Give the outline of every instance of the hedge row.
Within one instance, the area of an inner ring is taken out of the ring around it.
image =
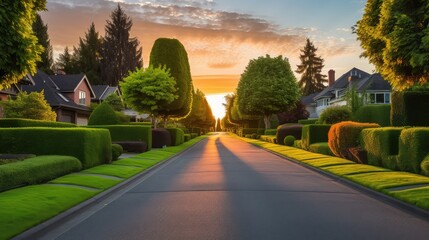
[[[319,143],[314,143],[309,146],[308,150],[311,152],[318,153],[326,155],[334,156],[334,155],[329,146],[327,142],[317,142]]]
[[[172,140],[170,132],[168,130],[161,128],[155,128],[157,129],[152,129],[152,147],[155,148],[161,148],[165,147],[173,145],[172,144]],[[197,133],[192,133],[195,134]]]
[[[28,127],[49,127],[64,128],[77,127],[76,125],[71,123],[59,122],[45,121],[28,119],[12,118],[2,118],[4,119],[0,119],[0,128],[7,128]]]
[[[6,190],[28,184],[36,184],[45,182],[73,172],[76,172],[82,169],[82,164],[77,158],[70,156],[37,156],[39,157],[30,158],[22,161],[1,165],[0,166],[0,192]],[[29,199],[30,203],[31,199]]]
[[[389,104],[376,104],[372,105],[366,105],[359,108],[356,112],[353,117],[354,121],[365,123],[376,123],[380,125],[381,126],[390,126],[390,117],[391,105]]]
[[[88,126],[88,128],[100,128],[109,130],[111,137],[112,142],[120,141],[142,141],[146,143],[148,147],[148,150],[150,150],[152,146],[152,130],[151,126],[143,125],[95,125],[91,126]]]
[[[392,103],[391,116],[391,126],[429,126],[429,111],[425,111],[422,109],[429,109],[429,91],[404,91],[402,92],[392,92],[391,99]]]
[[[167,128],[167,131],[169,131],[171,138],[171,144],[174,146],[178,146],[184,143],[184,131],[178,128]]]
[[[260,140],[271,143],[275,143],[277,144],[278,142],[275,136],[269,135],[261,135],[260,138]]]
[[[284,145],[284,140],[286,136],[290,135],[295,137],[295,139],[300,140],[301,138],[302,133],[302,129],[303,125],[299,124],[283,124],[285,125],[280,125],[277,129],[276,138],[278,139],[278,143],[282,145]]]
[[[316,143],[324,142],[328,142],[328,133],[332,125],[328,124],[311,124],[309,125],[304,125],[302,129],[301,145],[302,149],[309,150],[310,145]]]
[[[277,133],[277,129],[266,129],[265,131],[264,129],[264,134],[261,135],[276,135]]]
[[[73,156],[81,161],[83,168],[89,168],[101,164],[110,163],[112,158],[111,147],[111,138],[108,130],[102,129],[74,128],[38,128],[6,128],[0,129],[0,152],[5,153],[19,154],[26,153],[41,155],[60,155]]]

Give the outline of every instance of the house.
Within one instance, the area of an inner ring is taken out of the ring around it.
[[[35,84],[33,79],[31,75],[27,74],[21,81],[15,84],[11,84],[13,85],[7,89],[0,90],[0,101],[5,101],[10,98],[15,99],[18,94],[22,91],[22,86],[25,85],[33,85]],[[3,110],[1,106],[0,109],[0,118],[3,117]]]
[[[391,85],[385,80],[382,77],[379,73],[370,74],[361,70],[356,68],[353,68],[337,79],[335,79],[335,71],[331,69],[328,73],[329,86],[313,97],[313,101],[306,99],[306,103],[302,102],[311,110],[315,105],[315,112],[311,112],[309,111],[312,117],[318,117],[323,110],[329,106],[336,105],[346,105],[347,103],[344,97],[347,91],[353,87],[355,88],[360,95],[365,94],[366,104],[390,104],[390,99]]]
[[[98,103],[100,103],[104,101],[107,97],[113,93],[118,94],[116,95],[121,96],[121,94],[118,87],[114,87],[107,85],[93,85],[92,88],[95,94],[93,98],[91,98],[91,102]]]
[[[57,121],[74,123],[80,125],[87,125],[89,116],[91,112],[89,107],[91,102],[91,98],[95,96],[94,92],[87,78],[84,74],[60,75],[48,75],[39,69],[36,74],[32,78],[35,84],[32,86],[22,86],[22,90],[28,92],[37,92],[44,91],[45,98],[57,115]]]

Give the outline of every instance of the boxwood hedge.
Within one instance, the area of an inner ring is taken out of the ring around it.
[[[73,156],[81,161],[83,168],[87,168],[106,163],[110,163],[112,158],[111,149],[111,140],[109,132],[104,129],[72,128],[50,128],[34,127],[32,128],[4,128],[0,129],[0,152],[5,153],[15,153],[13,154],[27,153],[39,155],[60,155]]]
[[[328,124],[311,124],[307,125],[304,125],[302,129],[301,144],[302,148],[306,150],[308,150],[311,144],[317,143],[320,142],[328,142],[328,133],[332,125]]]
[[[429,176],[429,156],[429,128],[424,128],[421,127],[417,128],[410,128],[402,130],[400,137],[399,144],[398,166],[400,170],[405,171],[416,173],[422,173]]]
[[[142,141],[146,143],[148,147],[148,150],[150,150],[152,146],[152,130],[151,126],[145,125],[94,125],[92,126],[88,126],[88,128],[101,128],[109,130],[111,136],[112,142],[119,141]]]
[[[284,140],[286,136],[290,135],[295,137],[295,139],[300,140],[301,138],[302,133],[302,129],[303,125],[299,124],[284,124],[277,127],[276,136],[277,141],[278,139],[278,144],[283,145],[284,145]]]
[[[390,126],[390,117],[391,105],[389,104],[376,104],[372,105],[366,105],[361,107],[357,110],[353,116],[354,121],[366,123],[376,123],[380,125],[381,126]]]
[[[0,192],[6,190],[23,185],[32,184],[36,184],[48,181],[70,173],[78,171],[82,169],[81,163],[77,158],[70,156],[57,156],[40,156],[17,162],[1,165],[0,166]]]
[[[184,143],[184,131],[178,128],[167,128],[167,132],[168,131],[170,132],[171,140],[171,144],[174,146],[178,146]]]
[[[58,122],[46,121],[29,119],[13,118],[2,118],[4,119],[0,119],[0,128],[6,128],[27,127],[63,127],[61,128],[68,127],[66,128],[73,127],[77,127],[75,124],[62,122]]]

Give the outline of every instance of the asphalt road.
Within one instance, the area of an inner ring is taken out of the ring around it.
[[[152,239],[156,240],[171,239],[201,240],[216,239],[346,239],[429,239],[429,221],[385,203],[342,184],[332,179],[227,135],[214,135],[199,143],[178,158],[146,177],[127,191],[94,208],[80,214],[67,222],[50,230],[42,239]]]

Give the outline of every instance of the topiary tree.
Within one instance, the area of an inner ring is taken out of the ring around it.
[[[49,104],[45,99],[43,90],[40,92],[33,92],[29,94],[22,92],[18,94],[16,100],[9,99],[5,101],[0,102],[0,104],[3,108],[4,117],[9,118],[22,118],[42,120],[49,121],[56,121],[56,113],[52,109]]]
[[[8,88],[14,83],[19,82],[27,73],[36,74],[36,64],[41,59],[40,56],[43,50],[42,46],[38,44],[38,40],[32,29],[32,25],[35,20],[37,12],[45,9],[46,4],[46,0],[29,0],[25,1],[9,1],[0,3],[0,34],[1,38],[0,45],[0,54],[1,58],[0,65],[0,89]]]
[[[150,54],[150,64],[154,67],[160,67],[164,66],[171,71],[170,72],[176,83],[178,97],[164,108],[159,110],[159,114],[163,116],[166,120],[168,117],[179,118],[184,118],[190,113],[192,104],[193,91],[193,87],[187,53],[183,45],[176,39],[159,38],[155,41]]]
[[[120,122],[115,112],[112,107],[108,104],[103,102],[97,106],[91,114],[88,121],[88,125],[112,125],[119,124]]]
[[[178,97],[174,79],[170,75],[169,71],[165,67],[159,68],[154,68],[151,66],[146,69],[142,68],[130,73],[130,75],[123,80],[120,84],[125,102],[133,109],[141,113],[144,112],[152,114],[154,128],[157,128],[156,118],[166,111],[172,102]]]
[[[265,128],[270,129],[270,119],[272,114],[276,114],[294,106],[300,96],[300,91],[295,77],[292,71],[289,63],[287,59],[280,56],[272,58],[268,55],[250,61],[240,79],[237,89],[237,99],[239,111],[245,114],[258,115],[262,115],[264,118]]]
[[[375,0],[368,0],[365,9],[362,19],[357,22],[356,32],[361,46],[364,50],[362,56],[368,58],[371,63],[375,65],[377,70],[391,83],[395,90],[402,90],[414,85],[427,83],[429,78],[429,36],[428,25],[429,19],[427,1],[421,0],[409,1],[411,0],[391,0],[387,1]]]

